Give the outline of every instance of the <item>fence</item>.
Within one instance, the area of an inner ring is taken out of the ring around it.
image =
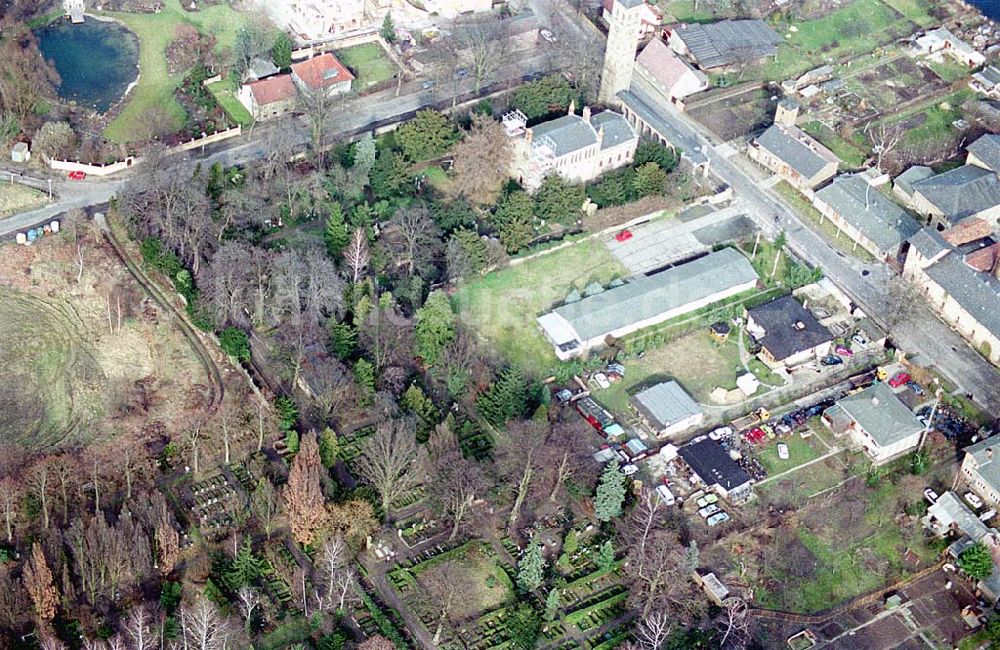
[[[82,172],[94,176],[107,176],[128,169],[140,161],[134,157],[130,156],[121,161],[107,164],[90,164],[63,160],[51,159],[43,155],[43,160],[51,169],[72,172]]]
[[[210,144],[238,136],[242,134],[242,125],[237,126],[224,131],[217,132],[209,135],[204,135],[200,138],[196,138],[171,148],[171,152],[180,152],[198,148]]]

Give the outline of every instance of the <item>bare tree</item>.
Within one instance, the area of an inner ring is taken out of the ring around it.
[[[144,605],[141,604],[131,610],[125,622],[124,630],[131,642],[131,649],[136,650],[153,650],[159,646],[159,628],[154,623],[153,618],[146,609]]]
[[[370,259],[370,255],[367,241],[367,237],[363,229],[357,228],[354,232],[348,245],[343,252],[344,259],[351,273],[352,283],[356,284],[363,278]]]
[[[335,103],[331,95],[325,87],[317,90],[301,90],[299,94],[299,107],[306,116],[309,123],[313,151],[321,167],[324,167],[322,152],[326,124],[332,113]]]
[[[261,598],[257,590],[248,585],[243,585],[238,589],[237,594],[238,605],[241,613],[244,619],[244,627],[245,631],[249,632],[254,611],[261,605]]]
[[[673,621],[664,611],[655,611],[646,616],[638,625],[636,631],[636,642],[640,650],[660,650],[673,628]]]
[[[492,202],[509,176],[513,153],[510,140],[501,124],[490,117],[482,115],[474,115],[470,129],[454,148],[452,170],[454,179],[453,190],[455,194],[463,195],[478,203]]]
[[[251,497],[251,508],[255,518],[268,539],[273,531],[275,520],[278,514],[278,502],[276,492],[268,477],[261,477]]]
[[[366,439],[362,448],[363,461],[359,468],[360,475],[370,482],[380,496],[380,504],[384,512],[388,512],[394,503],[419,483],[419,475],[412,469],[417,456],[417,450],[413,420],[398,419],[379,423],[375,434]]]
[[[181,637],[184,648],[196,650],[225,650],[236,645],[234,630],[228,619],[224,617],[213,603],[204,597],[198,597],[194,603],[181,607],[179,619],[181,628]]]
[[[426,598],[422,605],[429,615],[437,620],[432,642],[435,646],[440,643],[442,633],[446,624],[453,625],[459,621],[463,612],[460,604],[475,587],[471,582],[467,571],[454,563],[448,562],[420,574],[417,580]]]
[[[450,520],[452,528],[447,541],[453,541],[473,506],[478,495],[482,494],[486,488],[486,481],[480,466],[476,463],[465,458],[456,444],[431,459],[428,486],[431,501],[442,514]]]
[[[884,120],[869,122],[864,129],[864,133],[872,144],[872,149],[876,159],[876,167],[880,172],[884,171],[883,162],[898,146],[903,136],[903,130],[898,124],[890,125]]]
[[[719,620],[719,625],[721,636],[719,647],[728,650],[744,650],[751,639],[749,628],[750,624],[749,608],[747,603],[744,599],[736,597],[726,598],[723,604],[723,615]]]
[[[7,543],[11,544],[13,540],[14,523],[17,517],[19,510],[19,503],[23,490],[22,485],[12,476],[8,476],[0,480],[0,509],[3,513]]]
[[[589,455],[582,451],[585,447],[582,443],[581,435],[589,433],[582,429],[587,426],[581,420],[574,419],[568,422],[555,424],[547,439],[543,454],[543,469],[551,486],[548,496],[549,503],[555,503],[566,482],[576,476],[581,475],[583,468],[591,466],[592,461]]]
[[[508,519],[507,528],[508,534],[512,534],[519,519],[522,506],[531,489],[533,481],[542,468],[542,449],[544,445],[547,428],[545,424],[530,420],[512,423],[501,437],[498,447],[498,467],[507,480],[513,487],[515,497]]]
[[[427,208],[421,205],[401,208],[387,224],[383,234],[383,240],[394,261],[396,268],[402,270],[408,276],[427,270],[428,266],[441,257],[442,247],[440,233]]]
[[[51,484],[49,467],[47,462],[43,461],[38,463],[32,468],[32,472],[29,476],[29,488],[31,493],[37,501],[42,515],[44,528],[48,529],[50,520],[50,496]]]
[[[317,560],[317,565],[323,580],[324,588],[318,599],[327,608],[338,610],[344,610],[346,604],[357,600],[357,584],[356,577],[349,563],[349,550],[342,536],[334,535],[328,539],[321,550]]]
[[[494,16],[472,16],[456,20],[453,26],[453,35],[447,39],[445,45],[455,68],[464,67],[470,72],[475,84],[474,92],[478,93],[483,87],[493,81],[493,76],[506,59],[506,55],[509,45],[509,21],[500,20]]]

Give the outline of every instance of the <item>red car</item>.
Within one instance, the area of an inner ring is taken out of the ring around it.
[[[624,242],[630,240],[633,236],[630,230],[626,229],[621,231],[615,235],[615,239],[619,242]]]
[[[899,372],[890,379],[888,383],[891,387],[896,388],[901,386],[912,380],[909,374],[905,372]]]
[[[76,181],[80,181],[85,180],[86,176],[85,172],[81,171],[71,171],[68,175],[68,179]]]

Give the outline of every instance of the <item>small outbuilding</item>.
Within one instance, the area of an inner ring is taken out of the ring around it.
[[[19,142],[14,144],[11,150],[11,161],[17,163],[26,163],[30,161],[30,149],[28,144],[24,142]]]
[[[704,413],[689,395],[674,381],[668,381],[645,389],[633,396],[631,400],[642,420],[658,436],[669,436],[698,425],[704,420]]]

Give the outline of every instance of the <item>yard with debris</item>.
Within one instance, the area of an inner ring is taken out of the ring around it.
[[[16,214],[42,207],[48,203],[48,198],[45,193],[18,183],[0,182],[0,219]]]

